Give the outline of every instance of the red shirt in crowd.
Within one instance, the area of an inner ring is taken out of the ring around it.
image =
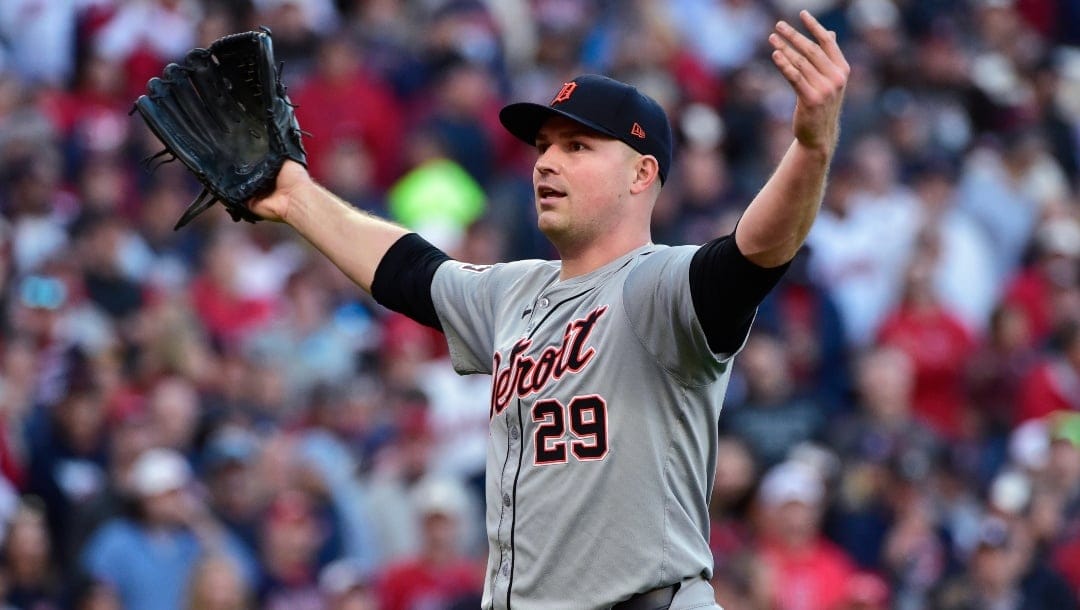
[[[775,586],[771,587],[770,609],[778,610],[832,610],[847,597],[847,583],[855,573],[854,566],[845,553],[838,547],[824,539],[820,538],[809,547],[795,550],[768,543],[761,552],[762,564]]]
[[[239,296],[220,286],[207,276],[203,275],[193,280],[190,287],[193,306],[205,327],[212,336],[228,345],[232,345],[250,330],[267,322],[274,312],[274,304],[270,300],[250,298]]]
[[[422,560],[408,560],[388,567],[379,582],[378,593],[382,610],[413,610],[448,607],[454,602],[475,597],[478,602],[483,589],[483,566],[471,561],[462,560],[445,565],[433,565]]]
[[[1080,596],[1080,536],[1074,535],[1071,539],[1057,547],[1053,552],[1051,559],[1052,566],[1065,578],[1074,594]]]
[[[1035,268],[1030,268],[1022,271],[1012,279],[1003,297],[1003,302],[1019,309],[1024,312],[1030,325],[1032,340],[1037,343],[1046,339],[1052,332],[1051,294],[1052,290],[1049,282],[1046,277]]]
[[[1080,372],[1063,358],[1056,358],[1048,360],[1037,366],[1024,378],[1021,388],[1018,422],[1044,417],[1056,411],[1080,411]]]
[[[914,414],[945,438],[955,438],[959,435],[962,421],[961,415],[965,406],[965,366],[975,347],[975,340],[958,318],[943,308],[919,309],[901,307],[885,320],[879,331],[879,342],[883,345],[892,345],[904,351],[912,360],[915,367],[915,384],[913,400]]]
[[[323,180],[327,174],[324,163],[330,151],[344,138],[360,141],[371,154],[376,182],[384,188],[393,182],[399,170],[402,135],[402,117],[391,91],[385,85],[357,70],[354,77],[336,81],[329,80],[317,72],[302,84],[289,90],[290,99],[298,106],[295,111],[299,124],[312,136],[302,138],[312,175]]]

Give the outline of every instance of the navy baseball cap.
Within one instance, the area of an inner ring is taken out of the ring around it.
[[[511,134],[530,145],[535,145],[536,135],[547,120],[555,116],[563,116],[601,133],[622,141],[640,153],[653,156],[658,160],[661,183],[666,180],[672,157],[672,133],[666,113],[658,103],[632,86],[601,75],[586,74],[564,84],[547,105],[526,102],[514,103],[503,108],[499,115],[501,123]]]

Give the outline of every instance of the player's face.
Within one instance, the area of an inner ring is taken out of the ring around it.
[[[633,179],[637,153],[623,143],[563,117],[553,117],[541,128],[537,136],[538,157],[534,166],[533,177],[539,228],[558,246],[581,246],[615,229],[626,217],[623,208],[629,203],[629,186]]]

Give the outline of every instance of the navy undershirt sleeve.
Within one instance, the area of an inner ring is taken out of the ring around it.
[[[377,266],[371,286],[371,294],[376,301],[389,309],[401,313],[423,325],[443,331],[431,295],[432,280],[438,267],[450,257],[415,233],[409,233],[400,238],[390,247]]]
[[[700,247],[692,259],[689,270],[690,291],[695,312],[701,324],[711,350],[716,354],[733,353],[741,347],[758,306],[767,294],[778,282],[789,266],[790,262],[774,268],[762,268],[744,257],[738,249],[733,234],[709,242]]]

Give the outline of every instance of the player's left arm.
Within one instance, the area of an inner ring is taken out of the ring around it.
[[[792,122],[794,139],[773,174],[745,211],[735,231],[735,240],[739,250],[748,260],[762,267],[777,267],[791,260],[802,245],[818,212],[823,195],[829,165],[837,145],[840,112],[850,68],[836,41],[835,33],[826,29],[805,9],[799,15],[814,41],[783,20],[778,23],[768,39],[773,48],[772,60],[794,90],[797,99]]]
[[[772,59],[796,92],[797,100],[793,120],[794,140],[772,176],[747,208],[737,226],[734,235],[713,240],[697,250],[690,264],[689,282],[694,308],[711,350],[717,354],[733,354],[741,347],[761,301],[779,280],[802,245],[820,206],[829,164],[836,147],[843,94],[850,69],[836,43],[835,35],[827,30],[807,12],[803,11],[800,18],[817,41],[812,41],[785,22],[779,22],[769,39],[774,48]]]

